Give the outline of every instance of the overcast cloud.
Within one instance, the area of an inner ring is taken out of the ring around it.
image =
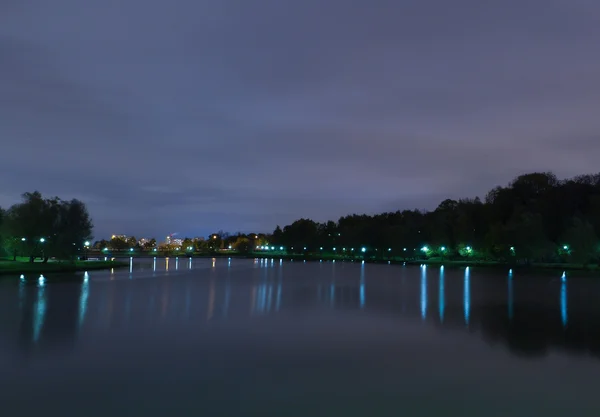
[[[20,193],[37,189],[45,194],[80,198],[87,202],[96,224],[96,237],[119,233],[162,237],[167,234],[204,235],[215,230],[268,231],[304,216],[320,221],[355,212],[375,212],[412,208],[433,208],[444,198],[474,197],[527,171],[551,170],[561,177],[600,171],[600,2],[593,0],[510,0],[491,2],[472,0],[318,0],[109,0],[89,2],[78,0],[3,0],[0,7],[0,205],[5,207],[19,200]]]

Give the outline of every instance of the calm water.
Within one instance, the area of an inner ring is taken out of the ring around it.
[[[562,278],[560,274],[533,277],[485,270],[392,266],[334,262],[313,263],[226,259],[180,260],[136,260],[130,269],[79,274],[80,282],[53,282],[28,275],[24,284],[17,279],[0,281],[0,404],[2,416],[262,416],[513,416],[600,416],[600,401],[597,386],[600,375],[600,279]]]

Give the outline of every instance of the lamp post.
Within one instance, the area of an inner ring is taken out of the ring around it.
[[[45,255],[43,245],[42,248],[42,261],[45,261]],[[42,244],[47,240],[43,237],[41,237],[39,240],[40,243]]]
[[[90,244],[90,242],[89,241],[85,241],[84,244],[84,260],[87,260],[88,258],[88,251]]]

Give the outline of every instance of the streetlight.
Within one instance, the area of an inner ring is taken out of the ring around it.
[[[25,242],[26,240],[26,238],[24,237],[20,239],[22,240],[21,241]]]
[[[442,252],[443,252],[447,249],[443,246],[440,248]]]
[[[88,248],[89,250],[90,243],[89,241],[85,241],[84,244],[84,260],[87,260],[88,256]]]
[[[41,237],[43,238],[40,238],[39,242],[40,240],[40,243],[44,243],[45,242],[45,238]]]
[[[569,250],[569,246],[568,245],[564,245],[563,248],[565,250]]]
[[[421,249],[421,251],[426,252],[430,249],[426,246],[423,246]]]
[[[362,247],[361,250],[361,252],[365,253],[366,252],[366,248],[364,247]]]

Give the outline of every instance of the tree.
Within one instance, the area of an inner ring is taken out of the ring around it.
[[[564,236],[564,241],[573,260],[578,263],[586,265],[593,259],[597,257],[598,253],[598,238],[594,230],[594,227],[588,222],[577,217],[572,220],[572,225],[566,232]]]
[[[194,249],[194,242],[189,238],[185,238],[182,243],[182,250],[186,251],[187,252],[192,252]]]
[[[56,229],[53,238],[49,239],[48,253],[63,259],[68,258],[74,259],[83,248],[86,242],[92,239],[93,224],[88,211],[84,203],[76,199],[69,201],[61,201],[58,210],[58,219],[54,220]]]
[[[232,245],[233,249],[240,253],[247,253],[251,252],[253,247],[250,239],[244,236],[238,236],[236,240]]]
[[[91,239],[91,234],[93,226],[85,204],[78,200],[63,201],[56,197],[44,199],[40,193],[36,192],[23,194],[23,202],[12,206],[9,210],[6,217],[7,223],[6,228],[13,246],[13,253],[15,257],[18,246],[29,258],[32,263],[37,256],[42,256],[45,263],[51,255],[61,259],[72,258],[83,245],[84,241]]]
[[[156,248],[157,244],[156,246],[157,243],[155,238],[151,238],[143,244],[143,248],[147,250]]]
[[[115,237],[110,240],[110,248],[113,250],[117,250],[117,251],[121,250],[125,250],[129,248],[129,246],[128,242],[124,239],[120,237]]]
[[[218,250],[222,248],[223,242],[222,236],[223,232],[221,231],[217,233],[210,235],[208,240],[207,243],[208,250],[213,253],[218,251]]]

